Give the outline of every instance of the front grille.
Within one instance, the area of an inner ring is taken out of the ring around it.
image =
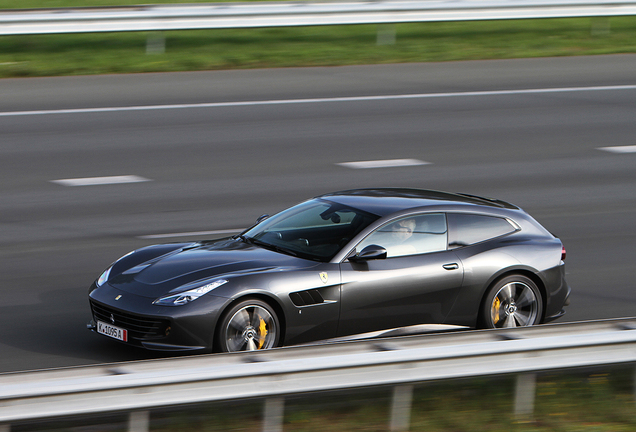
[[[151,317],[124,312],[91,301],[91,307],[95,320],[103,321],[128,330],[129,339],[143,340],[160,338],[166,336],[166,330],[169,326],[168,320]],[[113,324],[111,318],[111,314],[115,322]]]

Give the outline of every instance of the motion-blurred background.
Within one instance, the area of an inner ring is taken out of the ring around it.
[[[102,339],[84,329],[90,317],[86,294],[89,285],[108,264],[130,250],[153,243],[228,236],[253,223],[256,219],[323,192],[362,187],[416,187],[497,197],[519,205],[565,242],[572,302],[561,322],[633,316],[636,309],[634,266],[636,256],[636,20],[635,16],[569,18],[175,31],[0,35],[0,319],[0,373],[162,357]],[[32,8],[108,6],[135,5],[135,1],[0,0],[0,16],[35,13]],[[587,422],[550,424],[546,430],[628,430],[634,423],[633,410],[619,429],[590,429]],[[406,160],[427,163],[355,170],[343,162]],[[470,385],[462,393],[484,399],[483,388]],[[498,424],[487,421],[475,430],[497,430]],[[611,381],[591,381],[588,374],[583,379],[587,386]],[[444,396],[461,404],[461,395]],[[577,388],[578,380],[563,384]]]

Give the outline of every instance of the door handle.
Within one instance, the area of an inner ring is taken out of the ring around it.
[[[456,263],[451,263],[443,265],[443,268],[447,270],[454,270],[459,268],[459,265]]]

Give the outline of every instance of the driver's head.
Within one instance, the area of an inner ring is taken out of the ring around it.
[[[415,229],[416,223],[414,219],[404,219],[394,223],[392,226],[392,230],[393,236],[401,241],[403,241],[411,237]]]

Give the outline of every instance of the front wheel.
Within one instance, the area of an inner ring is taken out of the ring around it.
[[[241,302],[232,307],[223,315],[217,335],[217,346],[220,351],[225,352],[249,351],[273,348],[278,346],[280,335],[279,321],[274,310],[265,302],[254,299],[249,299]]]
[[[519,275],[514,275],[503,278],[492,286],[487,293],[481,310],[480,321],[481,326],[485,328],[504,328],[530,326],[540,323],[543,306],[541,293],[535,283],[527,277]]]

